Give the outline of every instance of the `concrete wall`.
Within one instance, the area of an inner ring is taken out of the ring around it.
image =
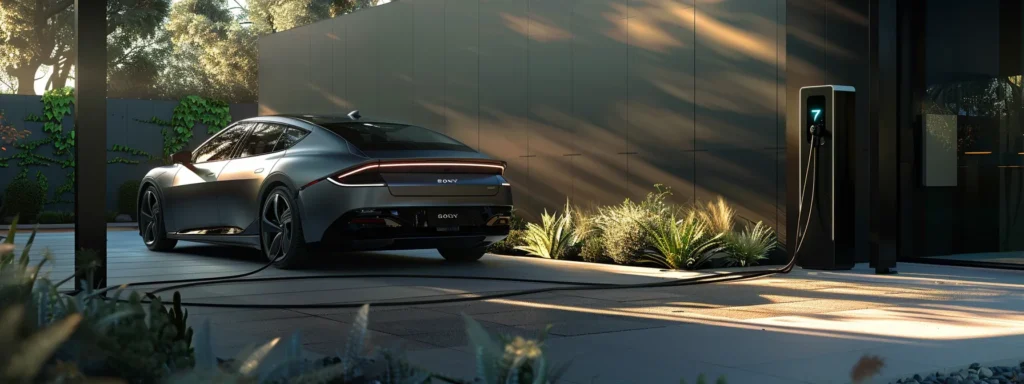
[[[158,117],[164,120],[170,120],[178,101],[172,100],[141,100],[107,99],[107,149],[117,144],[144,151],[153,156],[162,155],[163,141],[160,126],[136,121]],[[28,129],[33,133],[24,142],[46,138],[41,123],[23,121],[27,116],[42,113],[43,106],[40,96],[0,95],[0,109],[4,115],[5,125],[12,125],[20,129]],[[160,164],[146,163],[143,158],[120,153],[108,152],[108,161],[118,156],[134,160],[143,160],[138,164],[109,164],[107,170],[107,191],[106,206],[108,211],[116,211],[118,187],[127,180],[140,180],[148,170]],[[64,183],[67,170],[52,166],[29,166],[29,175],[32,179],[39,170],[47,177],[50,190],[47,197],[51,197],[55,189]],[[0,167],[0,188],[4,188],[23,169],[17,160],[10,160],[6,168]],[[235,104],[230,107],[233,121],[256,116],[257,104]],[[196,125],[189,149],[193,148],[208,137],[205,125]],[[50,204],[43,209],[73,211],[72,204]],[[0,158],[9,158],[20,151],[7,145],[7,151],[0,152]],[[68,132],[74,125],[73,115],[64,118],[64,129]],[[45,145],[36,151],[40,154],[49,156],[52,152],[52,146]],[[73,193],[67,193],[64,198],[73,199]]]
[[[766,221],[784,232],[785,189],[784,156],[785,0],[405,0],[261,38],[259,113],[344,113],[358,108],[365,117],[412,123],[441,131],[508,163],[517,205],[531,214],[560,207],[567,197],[582,205],[619,203],[626,197],[641,198],[658,182],[672,187],[679,202],[727,197],[744,217]]]

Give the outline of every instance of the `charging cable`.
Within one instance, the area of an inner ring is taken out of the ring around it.
[[[789,273],[794,267],[806,236],[814,206],[818,164],[815,154],[820,138],[818,132],[811,130],[812,144],[809,151],[807,164],[802,180],[798,208],[796,246],[787,264],[779,268],[747,271],[713,273],[709,275],[638,284],[622,284],[577,282],[515,278],[454,275],[450,276],[411,274],[342,274],[248,278],[270,267],[284,255],[251,272],[234,275],[204,278],[135,282],[114,286],[93,292],[89,295],[103,297],[104,293],[113,289],[170,284],[175,284],[144,293],[149,300],[158,299],[157,293],[185,288],[218,284],[321,279],[347,279],[392,278],[501,281],[557,285],[558,286],[473,296],[399,301],[322,303],[302,304],[252,304],[181,302],[182,306],[257,309],[322,309],[357,308],[367,304],[377,307],[423,305],[487,300],[561,291],[628,289],[683,286],[753,279],[772,275]],[[806,222],[801,231],[801,221],[804,211],[804,198],[809,177],[811,181],[811,190]],[[812,168],[815,174],[810,175]]]

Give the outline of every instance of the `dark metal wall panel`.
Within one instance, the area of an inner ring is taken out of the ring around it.
[[[762,149],[775,146],[777,110],[777,58],[778,52],[776,33],[780,27],[777,23],[778,12],[775,1],[755,0],[696,0],[696,102],[697,108],[696,133],[696,148],[700,150],[731,149]]]
[[[413,25],[414,41],[413,45],[414,65],[413,82],[414,80],[415,108],[413,120],[419,124],[445,133],[447,114],[445,110],[445,76],[446,72],[445,29],[445,0],[416,0],[411,3],[414,9]]]
[[[692,6],[676,2],[637,1],[631,5],[627,39],[629,43],[628,65],[628,151],[637,153],[629,156],[629,197],[636,199],[642,198],[658,182],[673,189],[672,202],[685,203],[693,200],[694,192],[693,174],[694,170],[694,132],[693,128],[694,112],[693,96],[694,92],[694,39]]]
[[[332,87],[334,98],[330,101],[334,107],[346,111],[350,111],[355,109],[353,105],[348,98],[347,89],[347,46],[347,26],[351,23],[349,18],[334,18],[329,23],[332,28],[328,36],[331,40],[332,48]]]
[[[334,25],[334,20],[326,20],[313,24],[308,28],[309,50],[309,84],[306,92],[310,92],[310,99],[307,107],[311,113],[320,113],[343,114],[350,111],[337,104],[338,94],[334,88],[334,50],[336,46],[337,37],[333,35]]]
[[[799,89],[804,86],[825,83],[824,41],[825,23],[823,2],[815,0],[787,0],[786,16],[787,20],[786,31],[787,35],[786,52],[787,75],[786,80],[787,116],[799,116]],[[786,207],[795,207],[799,206],[799,174],[804,170],[798,170],[800,162],[799,155],[799,122],[797,118],[786,119],[785,145],[786,149]],[[798,210],[789,208],[786,212],[786,244],[795,245],[796,228],[798,221]],[[789,246],[789,251],[793,252],[793,247]]]
[[[478,33],[479,28],[478,11],[479,3],[460,0],[448,0],[445,7],[445,110],[447,114],[446,129],[449,135],[474,148],[479,148],[478,108],[479,92],[478,84],[479,80]]]
[[[743,195],[754,189],[763,195],[741,209],[756,212],[770,222],[778,221],[777,172],[781,119],[779,59],[780,20],[786,8],[781,1],[699,1],[709,11],[694,17],[692,0],[585,0],[563,1],[523,0],[413,0],[390,4],[338,18],[331,22],[345,49],[333,55],[333,69],[346,73],[341,88],[335,76],[335,93],[368,116],[385,115],[390,119],[408,121],[442,131],[509,163],[509,177],[513,181],[518,205],[528,215],[560,208],[567,197],[581,205],[620,203],[624,197],[642,197],[656,182],[672,186],[678,202],[690,201],[694,196]],[[401,99],[385,100],[386,90],[408,69],[411,73],[406,95],[412,96],[409,110],[389,104],[406,105]],[[388,21],[391,14],[405,17],[399,7],[409,7],[410,23]],[[721,154],[711,153],[698,162],[695,150],[727,150]],[[403,28],[409,28],[411,47],[402,45]],[[757,168],[749,180],[731,174],[744,175],[748,166]],[[698,140],[702,123],[706,130],[703,148]],[[700,175],[720,177],[700,184]],[[402,67],[404,57],[409,57],[411,67]]]
[[[374,111],[374,116],[394,121],[410,123],[413,114],[415,94],[409,90],[414,89],[413,75],[414,71],[413,61],[414,57],[413,43],[414,7],[412,3],[399,2],[388,7],[381,7],[376,10],[379,24],[386,27],[379,28],[378,89],[378,111]]]
[[[259,52],[261,65],[258,74],[260,81],[259,97],[261,101],[261,115],[283,113],[287,111],[291,112],[307,108],[306,102],[302,99],[308,98],[310,80],[309,75],[309,41],[307,29],[297,29],[283,33],[274,34],[261,38]]]
[[[509,163],[505,175],[512,185],[516,197],[522,196],[523,187],[526,183],[527,171],[527,135],[530,125],[526,118],[528,110],[527,91],[528,78],[527,73],[528,66],[527,55],[528,35],[525,26],[528,19],[526,0],[482,0],[480,4],[480,81],[479,85],[480,93],[480,151]]]
[[[582,199],[574,197],[574,185],[577,174],[572,167],[580,157],[570,155],[577,154],[580,144],[588,142],[576,130],[579,124],[575,119],[573,101],[573,47],[574,33],[571,26],[572,11],[570,2],[552,2],[541,0],[527,0],[529,18],[526,22],[529,36],[527,57],[528,63],[528,119],[529,125],[527,162],[529,173],[526,187],[521,189],[528,195],[527,206],[529,213],[540,213],[544,207],[550,210],[564,205],[567,197],[582,204]]]
[[[377,23],[377,17],[380,13],[370,9],[345,16],[348,20],[346,37],[346,99],[367,118],[376,118],[375,112],[378,108],[378,65],[379,33],[381,29]]]
[[[778,32],[785,27],[779,24],[780,10],[775,1],[751,0],[728,1],[696,0],[694,22],[696,47],[695,90],[695,185],[695,196],[698,201],[707,202],[723,197],[737,210],[737,214],[751,220],[775,225],[778,219],[776,163],[777,165],[778,122],[782,115],[778,108],[779,89],[778,62]]]
[[[701,151],[696,153],[696,167],[698,171],[697,197],[705,203],[721,196],[735,208],[737,215],[752,221],[762,221],[766,224],[776,225],[775,204],[775,150],[730,149],[730,150]]]
[[[855,218],[855,254],[858,262],[867,261],[870,251],[869,244],[871,177],[869,158],[874,155],[870,151],[870,133],[872,125],[870,110],[870,19],[868,2],[852,0],[815,1],[811,0],[788,0],[785,17],[787,22],[786,59],[786,108],[789,116],[799,116],[799,89],[804,86],[828,84],[853,86],[857,90],[856,135],[858,150],[854,158],[859,160],[856,172],[855,211],[859,213]],[[799,122],[797,118],[786,119],[786,201],[788,207],[797,207],[799,203],[799,173],[805,171],[800,169],[798,156]],[[788,240],[791,245],[794,240],[798,211],[790,208],[786,211]]]
[[[627,129],[627,62],[626,11],[623,1],[613,0],[588,0],[577,2],[573,11],[572,30],[574,35],[573,54],[573,106],[577,122],[576,136],[588,138],[578,148],[581,157],[575,160],[574,169],[576,173],[574,196],[579,200],[603,204],[615,204],[620,202],[626,194],[627,180],[626,166],[629,156],[626,143]]]

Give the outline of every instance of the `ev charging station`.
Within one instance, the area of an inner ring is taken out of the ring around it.
[[[852,86],[832,85],[821,85],[800,88],[799,145],[799,199],[797,231],[797,265],[805,269],[828,270],[851,270],[855,264],[854,245],[855,169],[856,141],[855,90]]]

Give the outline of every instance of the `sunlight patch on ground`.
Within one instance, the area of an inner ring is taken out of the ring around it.
[[[1024,334],[1024,321],[1010,321],[993,317],[975,308],[961,307],[946,310],[927,308],[888,307],[858,310],[807,316],[789,316],[749,320],[753,324],[801,329],[809,331],[839,332],[883,337],[906,338],[924,340],[953,340],[1015,336]]]

